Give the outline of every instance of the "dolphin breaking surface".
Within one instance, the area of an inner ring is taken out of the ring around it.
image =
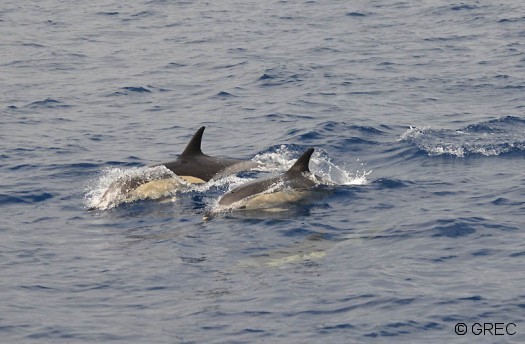
[[[251,170],[259,165],[258,163],[244,160],[209,156],[203,153],[201,147],[205,127],[201,126],[197,131],[178,158],[173,161],[144,168],[120,175],[109,183],[103,192],[88,192],[88,209],[108,209],[124,203],[147,199],[157,199],[170,196],[176,191],[187,188],[189,184],[199,184],[208,182],[214,178],[218,178],[243,171]]]
[[[309,167],[310,159],[314,151],[314,148],[309,148],[301,155],[290,169],[281,175],[264,179],[254,181],[240,186],[224,195],[218,202],[219,205],[228,209],[253,209],[274,208],[280,204],[284,204],[302,201],[308,197],[312,188],[321,183],[321,178],[316,176],[310,172]]]
[[[165,199],[175,201],[178,194],[196,192],[203,193],[226,189],[230,191],[211,199],[206,206],[207,215],[243,209],[264,209],[268,211],[281,211],[280,205],[299,203],[316,198],[316,187],[326,185],[362,185],[367,183],[366,177],[371,171],[351,173],[333,164],[327,156],[316,155],[313,148],[306,150],[300,158],[296,160],[291,158],[295,153],[284,144],[275,150],[257,154],[250,160],[215,157],[204,154],[201,148],[203,133],[205,128],[203,125],[194,135],[178,158],[170,162],[150,166],[127,168],[110,168],[103,170],[98,179],[91,182],[86,191],[86,207],[91,210],[105,210],[127,203],[143,200],[160,200]],[[264,174],[280,172],[285,172],[274,177],[253,179],[252,177],[238,174],[247,171],[257,171]],[[315,168],[315,174],[310,172],[309,163]],[[233,192],[236,187],[242,190]]]
[[[159,164],[164,166],[177,175],[191,182],[206,182],[214,178],[219,178],[227,175],[249,170],[258,166],[258,164],[254,162],[236,159],[216,157],[212,157],[203,153],[201,147],[202,138],[205,127],[203,125],[194,135],[181,155],[175,161]]]

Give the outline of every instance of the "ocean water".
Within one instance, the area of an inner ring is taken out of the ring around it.
[[[441,343],[523,343],[525,339],[525,6],[521,0],[483,1],[215,1],[21,1],[5,0],[0,6],[0,240],[0,343]],[[112,180],[176,158],[196,130],[205,124],[204,153],[265,162],[264,171],[244,173],[173,194],[162,200],[146,200],[88,210],[95,197]],[[334,182],[325,195],[281,212],[220,212],[209,220],[204,217],[225,191],[250,180],[282,172],[309,146],[317,149],[310,169]],[[457,335],[457,323],[465,323],[467,334]]]

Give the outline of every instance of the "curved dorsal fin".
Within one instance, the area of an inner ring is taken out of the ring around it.
[[[181,156],[186,156],[203,155],[203,153],[201,149],[201,143],[203,134],[205,127],[206,126],[202,126],[194,135],[182,153]]]
[[[308,172],[310,172],[309,167],[309,163],[311,156],[314,152],[314,148],[309,148],[300,156],[294,164],[286,173],[286,174],[291,175],[299,173]]]

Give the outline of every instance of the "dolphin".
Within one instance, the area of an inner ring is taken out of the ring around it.
[[[180,156],[174,161],[160,164],[155,166],[163,165],[181,178],[191,183],[199,183],[206,182],[212,179],[216,179],[243,171],[247,171],[259,166],[259,164],[255,162],[236,159],[213,157],[204,154],[201,149],[201,142],[205,126],[202,126],[194,135]]]
[[[279,211],[278,207],[284,204],[294,203],[303,201],[311,196],[313,187],[320,184],[321,178],[310,172],[309,167],[309,162],[315,148],[308,148],[298,159],[290,169],[281,175],[260,180],[256,180],[240,186],[225,194],[218,202],[219,207],[230,209],[265,209]]]
[[[258,267],[262,266],[266,267],[279,268],[287,264],[299,263],[306,264],[311,264],[327,255],[329,251],[337,244],[348,239],[334,239],[325,233],[314,233],[309,235],[303,240],[295,243],[289,246],[281,247],[271,250],[266,250],[260,253],[252,255],[247,259],[241,260],[239,263],[240,266],[249,267]]]
[[[237,159],[214,157],[204,154],[201,149],[202,136],[206,126],[201,126],[194,135],[184,150],[176,160],[152,166],[145,172],[138,175],[125,175],[112,182],[104,193],[89,208],[107,209],[124,202],[130,202],[142,199],[156,199],[170,195],[173,191],[181,188],[189,183],[194,184],[203,183],[232,174],[253,169],[260,165],[255,162]]]

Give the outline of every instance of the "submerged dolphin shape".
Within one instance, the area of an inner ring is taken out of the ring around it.
[[[152,166],[147,173],[135,176],[125,175],[112,182],[107,189],[91,209],[99,208],[106,209],[117,205],[123,202],[130,202],[142,199],[155,199],[163,197],[184,186],[184,182],[189,183],[201,183],[257,167],[259,164],[251,161],[214,157],[204,154],[201,149],[202,138],[205,127],[203,125],[194,135],[180,156],[174,161]]]
[[[299,158],[290,169],[283,174],[278,176],[260,180],[256,180],[238,187],[224,195],[218,202],[219,206],[234,209],[274,209],[282,204],[298,202],[303,200],[311,195],[311,189],[318,184],[320,178],[311,173],[309,169],[309,161],[315,149],[309,147]]]
[[[237,159],[233,159],[214,157],[209,156],[203,153],[201,149],[201,144],[203,133],[205,128],[203,125],[194,135],[182,153],[175,161],[159,164],[164,166],[180,177],[192,183],[199,182],[206,182],[212,179],[216,179],[228,175],[249,170],[260,165],[254,162]]]

